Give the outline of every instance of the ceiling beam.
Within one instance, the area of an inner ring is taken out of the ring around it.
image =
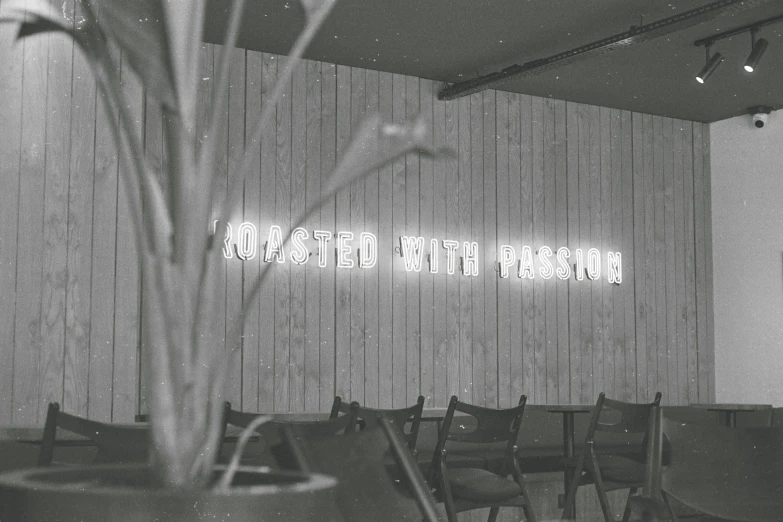
[[[627,31],[566,51],[548,57],[510,66],[501,71],[444,86],[438,93],[438,100],[451,100],[478,92],[533,74],[537,74],[553,68],[559,67],[594,56],[608,53],[630,45],[650,40],[703,22],[722,15],[736,12],[755,7],[770,0],[718,0],[709,4],[651,23],[632,27]]]

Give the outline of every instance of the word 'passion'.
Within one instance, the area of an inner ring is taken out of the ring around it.
[[[273,225],[269,228],[263,254],[264,262],[286,263],[288,257],[294,264],[306,264],[311,257],[305,242],[312,238],[317,244],[317,261],[319,267],[327,267],[329,242],[333,240],[336,255],[335,266],[339,268],[373,268],[378,262],[378,238],[373,234],[365,231],[357,235],[349,231],[333,232],[321,230],[308,231],[301,227],[293,230],[290,237],[290,253],[286,253],[281,226]],[[602,277],[603,259],[599,250],[592,248],[585,252],[581,249],[571,250],[565,246],[554,250],[548,246],[541,246],[534,252],[530,246],[522,246],[521,251],[504,244],[498,248],[497,270],[501,278],[507,278],[514,272],[518,278],[568,279],[573,275],[576,280],[595,280]],[[400,236],[398,251],[407,271],[421,272],[426,257],[429,273],[436,274],[442,271],[448,274],[456,273],[458,259],[461,273],[466,276],[479,276],[479,251],[478,242],[430,239],[428,245],[423,237],[411,236]],[[243,222],[235,232],[231,224],[227,224],[222,250],[225,258],[230,259],[235,255],[242,260],[251,260],[257,255],[259,247],[258,229],[253,223]],[[621,252],[606,252],[606,276],[609,282],[617,284],[622,283],[622,263]],[[358,254],[356,263],[351,255],[355,248]]]

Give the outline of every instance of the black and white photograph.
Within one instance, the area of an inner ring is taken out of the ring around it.
[[[678,522],[783,522],[783,110],[783,0],[0,0],[0,522]]]

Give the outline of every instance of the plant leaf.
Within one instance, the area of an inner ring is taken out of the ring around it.
[[[173,71],[169,49],[169,41],[164,20],[162,0],[81,0],[87,1],[100,27],[116,41],[133,70],[138,74],[146,88],[171,111],[178,111]]]
[[[10,0],[0,4],[0,22],[16,22],[20,24],[18,38],[51,31],[62,31],[71,33],[73,29],[73,21],[66,18],[59,12],[49,0]]]
[[[325,4],[332,4],[337,0],[300,0],[305,12],[306,16],[308,20],[321,9],[325,7]]]

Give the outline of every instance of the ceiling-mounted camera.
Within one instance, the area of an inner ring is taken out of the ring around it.
[[[751,114],[753,123],[755,127],[761,129],[766,125],[768,118],[769,114],[772,112],[772,108],[767,106],[756,106],[748,109],[749,114]]]

